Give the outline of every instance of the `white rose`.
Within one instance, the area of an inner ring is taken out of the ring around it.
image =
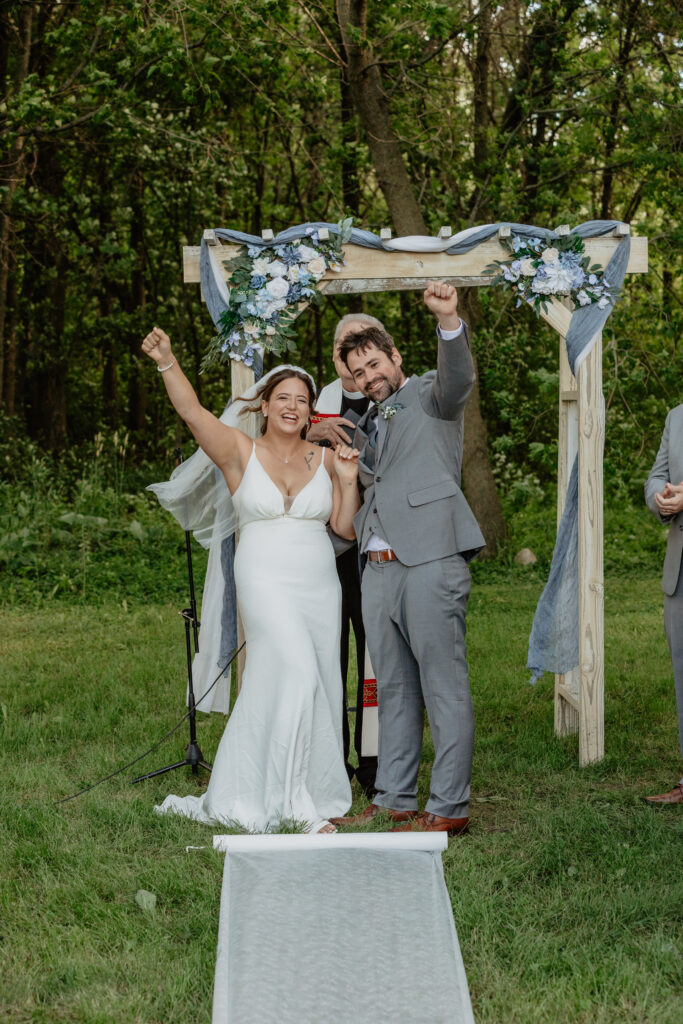
[[[266,308],[265,313],[266,317],[270,317],[274,313],[286,308],[286,302],[284,298],[278,298],[269,303]]]
[[[287,273],[287,267],[281,260],[273,260],[275,261],[268,262],[266,266],[266,271],[269,276],[274,277],[284,277]]]
[[[533,276],[536,274],[537,270],[533,262],[530,258],[528,258],[521,262],[520,270],[522,275],[527,276]]]
[[[294,283],[298,282],[299,278],[299,266],[293,265],[289,267],[287,275],[289,281]]]
[[[252,336],[259,336],[261,332],[261,328],[257,323],[251,322],[245,322],[243,326],[245,334]]]
[[[253,271],[252,271],[254,275],[264,275],[267,273],[268,263],[269,261],[265,258],[261,257],[254,260],[253,263]]]
[[[276,330],[272,325],[271,327],[270,325],[266,327],[266,331],[265,332],[267,336],[272,336],[276,334]]]
[[[534,293],[541,294],[552,294],[554,290],[550,281],[546,278],[540,278],[536,276],[531,284],[531,288]]]
[[[269,294],[274,299],[284,299],[289,290],[289,283],[282,277],[278,276],[273,278],[267,282],[265,287]]]
[[[307,267],[308,271],[317,279],[323,276],[326,270],[326,265],[325,260],[321,257],[316,256],[316,257],[308,262]]]
[[[319,256],[316,250],[310,247],[302,244],[299,248],[299,254],[303,262],[308,262]]]
[[[544,250],[541,255],[542,261],[546,264],[552,263],[559,258],[559,251],[553,247],[549,247]]]
[[[558,264],[546,266],[546,271],[545,278],[547,285],[546,291],[549,293],[568,294],[572,288],[572,275]]]

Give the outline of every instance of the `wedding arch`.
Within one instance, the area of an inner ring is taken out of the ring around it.
[[[436,237],[415,236],[393,239],[388,228],[378,235],[350,228],[350,221],[339,225],[316,223],[291,228],[275,236],[268,230],[259,237],[228,229],[206,230],[200,246],[183,247],[184,283],[201,285],[202,294],[217,327],[224,326],[231,295],[227,283],[247,251],[256,260],[260,252],[277,248],[286,255],[292,246],[318,247],[329,258],[316,268],[314,288],[321,295],[423,289],[427,279],[445,280],[460,288],[504,283],[520,292],[517,303],[529,303],[559,336],[559,385],[557,539],[549,580],[537,610],[530,649],[530,664],[537,678],[545,669],[555,673],[554,724],[557,736],[579,733],[579,762],[583,767],[604,757],[604,587],[603,564],[603,456],[605,416],[602,388],[602,330],[625,274],[648,272],[648,243],[646,237],[631,237],[629,225],[613,221],[589,221],[572,229],[566,224],[551,231],[528,225],[505,223],[472,228],[453,236],[450,228],[442,227]],[[511,258],[518,251],[540,257],[523,272],[540,277],[568,246],[583,255],[587,294],[582,289],[578,304],[545,291],[535,292]],[[259,334],[250,346],[247,333],[225,334],[221,351],[230,362],[232,394],[242,394],[254,381],[254,365],[259,363]],[[297,302],[287,310],[290,321],[308,306],[312,288],[296,294]],[[534,644],[547,654],[532,662],[531,648]],[[240,295],[245,318],[250,296]]]

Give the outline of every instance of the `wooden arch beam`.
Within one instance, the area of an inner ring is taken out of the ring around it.
[[[602,334],[593,339],[592,347],[574,379],[568,364],[565,341],[571,318],[571,306],[554,297],[541,316],[559,335],[560,364],[558,454],[558,524],[564,508],[569,474],[576,453],[579,457],[579,666],[569,674],[555,676],[555,732],[560,736],[579,733],[579,764],[586,765],[604,758],[604,588],[603,565],[603,453],[605,426],[604,401],[602,391]],[[497,260],[506,260],[510,255],[496,236],[461,255],[378,250],[351,244],[343,245],[345,263],[339,272],[328,271],[316,287],[320,294],[354,294],[400,290],[422,290],[427,280],[444,280],[458,287],[489,286],[494,276],[486,269]],[[620,224],[612,234],[584,238],[584,250],[591,262],[605,267],[629,228]],[[226,281],[229,275],[222,262],[242,253],[245,246],[222,241],[213,231],[207,231],[204,238],[213,248]],[[648,269],[648,238],[632,236],[627,273],[646,273]],[[184,283],[200,284],[200,246],[183,247]],[[241,363],[232,362],[232,394],[241,394],[253,381],[253,373]],[[509,228],[502,227],[498,236],[509,235]],[[263,233],[265,240],[272,241],[272,232]],[[307,308],[308,302],[301,302],[299,312]],[[442,229],[440,237],[447,237],[448,229]],[[557,234],[569,233],[564,225]]]

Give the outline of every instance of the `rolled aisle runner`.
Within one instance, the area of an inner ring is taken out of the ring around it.
[[[439,854],[447,843],[446,833],[372,833],[368,834],[215,836],[214,846],[227,851],[221,900],[212,1024],[426,1024],[474,1024],[466,977]]]

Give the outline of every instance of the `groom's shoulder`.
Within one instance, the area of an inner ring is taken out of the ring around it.
[[[422,374],[418,377],[411,378],[413,379],[416,389],[420,397],[431,393],[437,378],[437,369],[432,369]]]
[[[667,415],[666,422],[670,430],[678,430],[683,429],[683,404],[681,404],[672,408]]]

